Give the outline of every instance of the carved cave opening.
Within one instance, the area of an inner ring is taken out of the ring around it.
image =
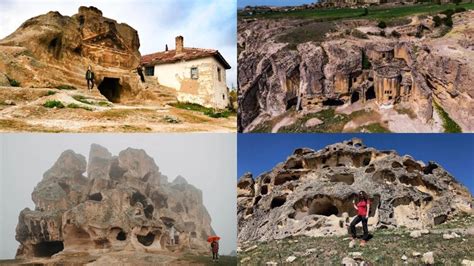
[[[351,96],[351,102],[352,104],[358,101],[359,101],[360,98],[359,93],[360,92],[353,92]]]
[[[278,207],[283,206],[286,201],[286,196],[282,195],[284,196],[278,196],[272,199],[271,203],[271,207],[272,209]]]
[[[137,235],[137,239],[141,244],[145,246],[149,246],[152,245],[155,239],[155,234],[153,234],[151,232],[144,236],[140,235]]]
[[[57,253],[61,252],[64,248],[64,246],[63,241],[51,241],[49,242],[43,242],[33,245],[34,255],[37,257],[50,257]]]
[[[99,84],[98,88],[101,94],[105,97],[111,102],[116,103],[120,102],[120,98],[123,91],[122,90],[122,85],[120,85],[119,78],[115,78],[105,77],[101,83]]]
[[[121,241],[125,241],[127,237],[126,233],[124,231],[120,231],[120,233],[119,231],[116,237],[117,240]]]
[[[95,193],[90,195],[89,196],[89,200],[96,201],[100,201],[98,202],[102,201],[103,198],[101,193]]]
[[[344,101],[343,101],[339,99],[327,99],[322,102],[323,104],[323,106],[340,106],[344,104]]]
[[[370,100],[375,99],[376,97],[374,86],[372,86],[368,88],[365,95],[367,101]]]
[[[48,52],[50,52],[53,56],[56,59],[60,59],[61,55],[62,45],[62,39],[59,37],[55,37],[49,42],[48,47]]]

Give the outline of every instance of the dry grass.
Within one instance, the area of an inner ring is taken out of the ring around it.
[[[39,132],[56,133],[65,131],[59,128],[49,128],[41,126],[31,125],[26,123],[22,121],[11,119],[0,119],[0,132],[33,132],[31,131]]]

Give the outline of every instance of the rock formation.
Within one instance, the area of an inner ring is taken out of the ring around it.
[[[318,236],[343,235],[347,234],[347,225],[356,213],[352,203],[361,189],[369,194],[372,202],[369,214],[369,226],[372,230],[376,228],[392,228],[404,226],[408,228],[424,228],[443,223],[460,212],[471,212],[472,197],[468,190],[454,179],[448,172],[435,162],[424,163],[416,160],[408,155],[400,156],[394,151],[381,151],[365,146],[359,138],[330,145],[318,151],[306,148],[296,149],[292,155],[269,171],[255,178],[249,173],[241,177],[237,184],[238,206],[238,238],[239,244],[249,241],[266,241],[299,235]]]
[[[474,109],[473,92],[471,84],[474,79],[472,41],[467,36],[471,35],[474,29],[474,11],[468,11],[453,15],[453,27],[450,33],[442,37],[437,36],[439,29],[434,27],[431,17],[420,21],[416,16],[410,24],[388,28],[383,32],[370,21],[359,20],[328,22],[315,22],[292,19],[239,19],[238,30],[239,116],[239,131],[251,130],[260,123],[283,114],[291,108],[303,113],[316,112],[336,106],[351,105],[357,102],[364,104],[373,101],[379,106],[389,107],[399,104],[412,111],[422,123],[428,123],[433,120],[433,101],[437,102],[464,131],[474,131],[472,115]],[[302,27],[308,30],[307,36],[317,29],[313,37],[314,41],[297,41],[304,34],[297,32]],[[355,28],[362,37],[353,37]],[[389,34],[396,35],[400,33],[401,37],[393,37]],[[426,38],[413,37],[425,34]],[[284,39],[285,36],[296,43]]]
[[[103,147],[93,144],[90,151],[88,164],[85,157],[70,150],[63,152],[53,166],[44,173],[42,181],[36,186],[32,194],[35,209],[31,210],[27,208],[21,211],[16,231],[16,238],[20,243],[16,257],[23,259],[50,257],[59,252],[56,256],[63,254],[92,253],[98,250],[158,252],[186,251],[193,252],[206,252],[208,248],[207,237],[214,234],[211,224],[211,219],[203,203],[201,191],[189,184],[183,177],[179,176],[172,182],[167,182],[167,177],[161,174],[153,159],[142,150],[129,148],[114,156]],[[82,175],[87,171],[87,176]],[[174,242],[169,239],[174,238]]]
[[[136,95],[142,89],[136,69],[140,61],[140,54],[138,50],[140,45],[138,34],[136,30],[124,23],[118,23],[114,20],[102,16],[102,12],[94,7],[80,7],[77,14],[71,17],[62,15],[58,12],[52,12],[32,18],[23,23],[15,32],[0,41],[0,50],[3,55],[0,59],[0,72],[4,73],[10,78],[19,81],[25,87],[54,87],[62,85],[69,85],[86,90],[85,74],[89,64],[95,73],[95,83],[102,95],[112,102],[118,102],[122,99]]]

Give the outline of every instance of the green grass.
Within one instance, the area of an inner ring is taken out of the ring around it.
[[[74,103],[71,103],[67,105],[67,108],[76,109],[83,109],[88,111],[92,111],[92,108],[91,108],[84,106],[79,105]]]
[[[56,94],[56,91],[54,91],[48,90],[46,94],[46,96],[50,96]]]
[[[92,102],[88,100],[87,99],[85,96],[79,95],[73,95],[72,98],[75,99],[75,100],[85,104],[93,105],[93,102]]]
[[[169,104],[172,106],[176,108],[187,110],[196,111],[200,112],[210,117],[215,118],[226,118],[232,115],[236,115],[234,114],[236,113],[229,110],[214,110],[213,108],[209,108],[193,103],[178,102],[176,103]]]
[[[367,246],[360,248],[358,244],[353,248],[349,248],[349,236],[317,237],[310,237],[302,236],[286,238],[278,241],[248,243],[248,247],[256,244],[259,248],[246,252],[239,252],[239,260],[248,258],[243,265],[263,265],[267,262],[272,261],[280,263],[280,256],[283,263],[291,255],[297,256],[294,265],[340,265],[343,258],[349,255],[349,252],[362,252],[362,259],[372,265],[403,265],[401,258],[404,253],[408,257],[408,265],[422,265],[421,258],[412,256],[413,252],[423,253],[433,251],[436,265],[459,265],[463,259],[474,260],[472,249],[474,242],[474,236],[466,235],[459,238],[444,240],[441,233],[432,232],[416,239],[409,236],[411,230],[400,228],[395,229],[380,229],[372,232],[373,238],[367,242]],[[470,215],[435,227],[435,229],[455,228],[457,223],[458,228],[465,228],[472,224],[474,217]],[[304,255],[306,250],[313,249],[312,253]]]
[[[76,90],[78,89],[73,86],[67,85],[60,85],[56,87],[58,90]]]
[[[49,108],[63,108],[65,107],[63,103],[61,101],[55,100],[50,100],[46,101],[43,105],[44,107]]]
[[[330,22],[316,22],[291,29],[282,35],[278,36],[276,40],[283,43],[289,43],[288,48],[292,50],[296,50],[296,46],[300,43],[304,43],[310,41],[318,42],[322,42],[326,39],[325,37],[328,32],[335,28],[334,23]]]
[[[310,19],[322,21],[336,20],[350,18],[361,18],[375,20],[384,20],[389,25],[390,20],[417,14],[435,14],[448,9],[454,9],[457,7],[462,7],[468,10],[474,9],[474,3],[463,3],[457,6],[454,4],[444,4],[440,5],[429,3],[425,4],[407,5],[406,6],[392,7],[377,6],[368,8],[368,14],[364,17],[364,8],[361,7],[356,9],[348,8],[315,9],[313,10],[303,10],[284,12],[273,12],[262,14],[258,14],[250,16],[240,12],[239,15],[240,18],[253,18],[276,19],[286,18],[297,19]]]
[[[462,129],[461,128],[455,121],[451,119],[448,113],[435,101],[433,101],[433,103],[435,107],[436,110],[440,116],[443,122],[443,126],[445,134],[446,133],[462,133]]]
[[[7,78],[10,84],[10,86],[14,87],[18,87],[22,84],[20,82],[14,79],[7,76]]]

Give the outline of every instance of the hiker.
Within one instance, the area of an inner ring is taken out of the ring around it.
[[[175,243],[175,230],[174,226],[171,226],[171,228],[169,234],[170,241],[170,245],[175,245],[176,241]]]
[[[350,231],[352,236],[352,240],[350,241],[354,242],[356,238],[356,230],[355,226],[360,222],[362,221],[363,229],[363,236],[361,241],[360,246],[365,246],[366,242],[368,239],[368,224],[367,226],[368,221],[370,206],[370,202],[368,198],[366,193],[364,191],[360,191],[358,197],[358,202],[353,201],[353,205],[354,207],[357,211],[357,215],[353,220],[350,225]]]
[[[213,261],[218,261],[218,255],[219,245],[217,240],[213,240],[211,243],[211,248],[213,256]]]
[[[93,91],[92,90],[94,86],[94,72],[93,72],[91,67],[89,64],[88,69],[86,72],[86,77],[85,75],[87,82],[87,86],[89,91]]]
[[[138,66],[137,68],[137,72],[140,77],[141,81],[141,82],[145,82],[145,78],[143,74],[142,66]]]

